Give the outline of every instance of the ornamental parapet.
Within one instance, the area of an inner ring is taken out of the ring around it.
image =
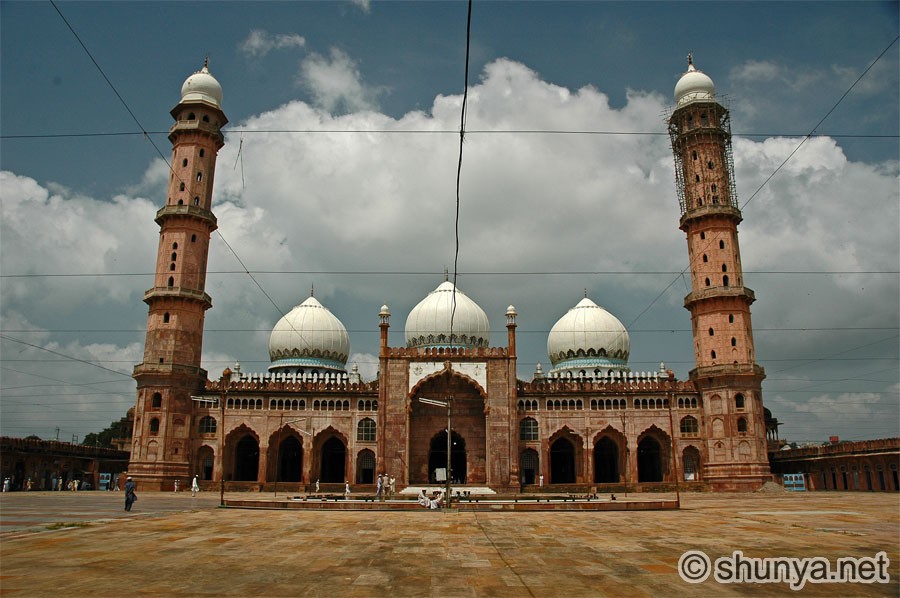
[[[238,393],[242,392],[279,393],[296,393],[305,392],[341,394],[366,394],[377,393],[378,387],[377,381],[369,382],[342,382],[276,379],[272,378],[264,379],[250,379],[230,382],[223,386],[220,380],[207,380],[204,391],[220,393],[225,391]]]
[[[752,289],[742,286],[716,286],[705,288],[697,291],[693,291],[684,297],[684,307],[690,309],[691,305],[698,302],[712,299],[737,297],[744,298],[751,305],[755,300],[755,294]]]
[[[427,359],[432,360],[436,358],[471,358],[475,359],[492,358],[506,358],[510,356],[507,347],[479,347],[475,348],[453,347],[431,347],[425,348],[411,347],[383,347],[379,356],[388,358]]]
[[[217,229],[217,218],[212,212],[201,207],[193,205],[182,204],[180,205],[167,205],[157,211],[155,222],[162,227],[164,220],[174,217],[188,216],[206,221],[212,232]]]
[[[517,383],[517,392],[522,395],[571,394],[599,393],[616,394],[663,393],[671,392],[682,393],[696,393],[697,389],[692,381],[674,381],[666,379],[659,380],[647,379],[596,381],[544,379],[536,381]]]

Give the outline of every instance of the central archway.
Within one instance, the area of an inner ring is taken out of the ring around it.
[[[442,430],[431,439],[429,454],[429,483],[436,483],[446,481],[438,478],[436,474],[437,470],[445,470],[447,466],[447,435],[446,430]],[[451,436],[450,473],[451,482],[455,484],[465,484],[467,471],[465,440],[454,430]]]
[[[408,440],[409,444],[408,477],[410,484],[434,484],[435,469],[446,468],[447,408],[423,403],[418,398],[424,398],[445,401],[451,396],[451,442],[455,443],[451,449],[451,462],[452,478],[467,484],[488,484],[487,474],[485,397],[479,385],[472,380],[448,368],[423,380],[411,390],[409,398]]]

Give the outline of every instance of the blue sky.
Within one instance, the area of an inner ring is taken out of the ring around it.
[[[239,267],[219,237],[213,240],[204,366],[214,375],[238,359],[254,372],[266,369],[268,330],[316,284],[317,295],[350,329],[352,350],[362,370],[372,372],[377,343],[377,310],[386,301],[394,314],[390,343],[400,346],[407,311],[439,283],[444,265],[452,265],[452,224],[457,138],[451,134],[284,134],[252,132],[282,129],[457,129],[464,70],[466,5],[458,2],[104,3],[63,2],[57,5],[160,151],[168,158],[167,131],[183,80],[209,55],[211,70],[223,86],[230,131],[217,168],[214,204],[222,233],[279,306],[274,309],[245,275],[228,274]],[[1,434],[66,438],[101,429],[134,403],[134,382],[125,375],[141,359],[146,312],[140,296],[150,285],[158,231],[152,217],[165,195],[165,165],[143,136],[15,138],[24,135],[138,132],[139,128],[50,3],[4,1],[0,6],[0,156],[2,208],[0,326],[9,340],[0,341]],[[473,10],[468,129],[665,132],[663,114],[690,50],[731,106],[739,198],[745,202],[898,34],[898,3],[476,2]],[[759,298],[753,308],[757,355],[769,374],[763,397],[791,439],[864,438],[900,435],[898,232],[898,47],[896,42],[817,130],[822,134],[805,145],[745,208],[740,240],[747,282]],[[633,370],[650,370],[663,360],[683,378],[692,365],[689,315],[681,306],[686,287],[679,281],[643,312],[688,262],[683,235],[678,229],[671,154],[664,136],[471,134],[463,164],[460,287],[485,309],[502,344],[504,308],[512,302],[520,310],[520,377],[529,378],[537,361],[547,369],[546,331],[587,292],[630,327]],[[118,375],[47,351],[110,367]],[[377,275],[373,272],[430,272],[426,275]]]

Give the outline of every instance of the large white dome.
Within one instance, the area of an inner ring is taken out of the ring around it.
[[[210,73],[206,64],[201,69],[188,77],[183,84],[181,91],[181,103],[188,102],[199,101],[211,104],[220,109],[223,97],[221,85],[218,82]]]
[[[554,367],[551,374],[569,370],[583,370],[593,373],[596,369],[604,376],[611,370],[627,370],[627,361],[630,350],[630,338],[623,324],[613,315],[586,297],[555,323],[548,336],[548,355]]]
[[[676,108],[694,101],[710,101],[715,100],[716,93],[715,86],[711,78],[702,72],[696,69],[692,61],[692,57],[689,58],[688,70],[682,76],[676,84],[674,93]]]
[[[469,348],[489,346],[489,323],[486,314],[477,304],[457,288],[455,294],[456,309],[453,318],[452,339],[450,333],[454,294],[454,285],[446,280],[413,308],[407,319],[405,333],[408,347],[436,347],[461,346]]]
[[[349,353],[349,338],[345,325],[315,298],[315,297],[311,296],[278,321],[269,338],[270,371],[300,368],[315,368],[344,371]]]

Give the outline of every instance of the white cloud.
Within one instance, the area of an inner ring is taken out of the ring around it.
[[[371,9],[370,0],[350,0],[351,4],[356,6],[365,13],[369,13]]]
[[[377,91],[364,85],[356,62],[340,49],[332,48],[328,57],[313,52],[302,61],[298,82],[308,90],[317,106],[331,113],[348,113],[375,109]]]
[[[296,33],[290,34],[272,34],[260,29],[253,29],[249,34],[247,38],[239,44],[239,50],[246,55],[253,58],[263,57],[273,50],[289,48],[303,48],[306,43],[305,38]]]
[[[253,133],[249,131],[310,130],[454,131],[458,128],[461,96],[437,96],[429,110],[394,118],[378,112],[353,59],[336,49],[328,58],[314,55],[304,62],[303,79],[316,97],[315,106],[295,101],[235,124],[243,133],[243,174],[232,169],[239,144],[232,134],[219,155],[214,206],[222,236],[244,261],[241,265],[214,232],[207,287],[215,306],[207,313],[203,365],[213,377],[239,359],[245,371],[262,371],[268,366],[266,345],[272,325],[316,285],[316,295],[350,330],[352,356],[365,380],[377,372],[378,308],[387,302],[394,314],[389,343],[401,346],[406,313],[440,282],[440,269],[453,266],[457,135],[450,133]],[[511,302],[519,310],[519,374],[526,377],[537,361],[546,366],[546,332],[581,296],[583,289],[628,325],[672,280],[674,275],[515,276],[511,272],[679,271],[687,264],[687,250],[678,222],[671,151],[665,136],[488,134],[471,133],[465,141],[460,199],[460,270],[500,273],[461,276],[460,287],[484,308],[498,333],[496,344],[506,342],[502,314]],[[747,206],[740,229],[743,265],[746,271],[898,271],[897,164],[871,165],[850,160],[832,138],[810,140]],[[56,271],[105,273],[148,272],[154,263],[158,230],[152,219],[162,197],[146,200],[131,193],[158,185],[166,170],[151,162],[143,181],[127,194],[104,202],[7,172],[1,175],[3,274]],[[630,90],[622,108],[611,108],[605,93],[591,86],[573,90],[548,83],[526,66],[506,59],[489,63],[469,94],[469,130],[661,130],[665,97]],[[65,347],[80,355],[120,354],[139,362],[133,339],[100,339],[69,347],[50,330],[68,328],[142,328],[147,318],[140,294],[151,284],[148,278],[110,277],[91,279],[3,279],[3,327],[18,312],[23,328],[41,328],[40,343]],[[752,314],[757,328],[898,327],[896,275],[768,275],[747,273],[747,284],[758,293]],[[776,360],[836,354],[887,335],[887,332],[757,332],[757,355],[769,370],[773,414],[801,434],[800,419],[819,414],[808,434],[842,433],[841,394],[854,394],[853,402],[880,414],[867,397],[890,388],[823,391],[782,400],[777,390],[792,363]],[[796,145],[796,139],[735,140],[734,152],[739,196],[745,201]],[[677,362],[678,376],[684,378],[692,360],[689,333],[656,334],[632,333],[632,363],[636,370],[656,369],[652,362]],[[686,290],[680,280],[632,328],[689,329],[691,320],[681,304]],[[812,405],[826,400],[830,409],[803,411],[789,405]],[[880,417],[878,430],[896,430],[895,418]],[[435,272],[433,276],[395,276],[371,272]],[[876,348],[896,358],[896,341]],[[828,360],[826,366],[835,370],[857,366]],[[267,296],[242,271],[250,269]]]

